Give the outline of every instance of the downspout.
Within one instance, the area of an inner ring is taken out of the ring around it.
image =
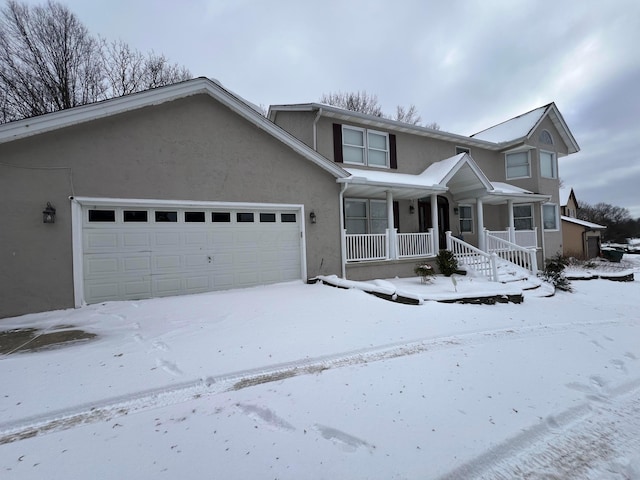
[[[540,203],[540,218],[541,244],[542,260],[542,264],[545,265],[546,256],[545,245],[545,241],[544,218],[544,214],[543,205],[544,204]]]
[[[340,228],[340,234],[341,256],[341,274],[343,279],[346,279],[346,241],[344,227],[344,193],[347,189],[348,185],[347,183],[342,183],[339,198],[339,206]]]
[[[313,148],[317,153],[317,124],[322,114],[322,108],[319,108],[316,116],[313,122],[312,130],[313,132]]]

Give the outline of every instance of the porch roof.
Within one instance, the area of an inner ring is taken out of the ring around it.
[[[351,176],[337,179],[338,182],[346,184],[350,195],[372,198],[384,198],[387,191],[391,191],[395,199],[415,199],[424,197],[434,193],[450,192],[454,197],[462,197],[466,195],[483,196],[494,189],[491,183],[470,156],[466,152],[432,164],[420,174],[412,174],[392,172],[387,170],[378,170],[349,167],[344,168]]]
[[[485,204],[501,204],[510,200],[516,203],[532,203],[547,202],[551,199],[551,195],[537,194],[513,185],[501,182],[492,182],[493,188],[485,197],[481,198]]]

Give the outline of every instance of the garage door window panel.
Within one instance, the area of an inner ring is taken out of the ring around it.
[[[294,223],[297,221],[296,218],[296,214],[294,213],[282,213],[281,216],[281,222],[284,223]]]
[[[274,213],[260,213],[260,222],[263,223],[275,223],[276,221],[276,214]]]
[[[177,211],[155,211],[155,221],[158,223],[173,223],[177,222]]]
[[[115,222],[115,210],[94,210],[88,210],[88,222]]]
[[[143,223],[148,221],[148,212],[141,210],[123,210],[123,221],[126,223]]]
[[[229,212],[212,212],[212,222],[215,223],[230,223],[231,221],[231,213]]]
[[[204,223],[205,221],[205,212],[201,211],[203,212],[185,212],[185,222],[190,223]]]
[[[238,213],[237,214],[237,222],[240,223],[250,223],[254,222],[254,213],[240,212]]]

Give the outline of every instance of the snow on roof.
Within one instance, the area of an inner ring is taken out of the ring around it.
[[[568,203],[572,189],[571,187],[561,187],[559,190],[559,195],[560,205],[565,207]]]
[[[426,171],[421,174],[412,174],[375,170],[366,170],[358,168],[353,168],[345,167],[344,169],[351,175],[349,183],[357,183],[357,179],[362,179],[363,183],[376,184],[388,184],[408,187],[437,188],[437,180],[433,177],[429,175],[425,175]]]
[[[494,188],[494,193],[517,194],[533,194],[533,192],[521,188],[507,183],[491,181]]]
[[[441,183],[449,173],[466,154],[467,153],[461,153],[455,156],[433,163],[419,175],[433,179],[435,185]]]
[[[592,229],[605,229],[608,227],[586,221],[577,219],[572,217],[565,216],[561,216],[561,220],[565,221],[585,227]]]
[[[517,139],[526,137],[540,120],[548,109],[549,104],[531,111],[472,135],[471,137],[496,143],[501,143],[511,141]]]

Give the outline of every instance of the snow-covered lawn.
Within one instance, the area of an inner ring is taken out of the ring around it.
[[[183,297],[106,304],[0,320],[1,329],[36,327],[50,332],[62,325],[98,334],[95,340],[51,350],[3,355],[0,361],[0,479],[212,478],[216,479],[573,478],[640,479],[640,280],[626,283],[603,280],[573,281],[574,293],[559,292],[552,298],[527,297],[523,304],[465,305],[426,302],[418,307],[392,303],[359,291],[296,283]],[[639,257],[624,256],[638,275]]]

